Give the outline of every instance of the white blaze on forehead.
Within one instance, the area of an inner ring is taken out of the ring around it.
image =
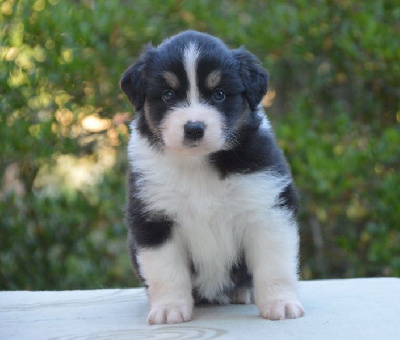
[[[186,47],[183,53],[184,58],[183,62],[185,70],[187,74],[189,84],[188,95],[188,100],[191,104],[195,103],[199,101],[199,90],[197,84],[197,64],[199,55],[199,51],[197,45],[191,41]]]

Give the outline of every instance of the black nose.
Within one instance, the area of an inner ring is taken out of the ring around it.
[[[205,128],[205,124],[202,122],[198,121],[194,122],[190,121],[184,125],[184,130],[185,138],[195,141],[201,139],[204,135]]]

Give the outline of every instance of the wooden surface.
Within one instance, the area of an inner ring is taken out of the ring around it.
[[[361,279],[300,282],[300,296],[306,310],[306,316],[297,320],[270,321],[259,318],[255,305],[238,305],[224,306],[214,305],[195,307],[193,322],[176,325],[148,326],[146,322],[148,304],[144,289],[113,289],[78,291],[38,292],[0,292],[0,339],[7,339],[212,339],[216,338],[227,339],[382,339],[400,339],[400,279],[394,278],[383,279]]]

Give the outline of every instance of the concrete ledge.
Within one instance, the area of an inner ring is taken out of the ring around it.
[[[0,292],[0,339],[47,339],[51,338],[64,339],[145,339],[149,338],[176,339],[284,339],[400,339],[400,278],[381,278],[379,279],[361,279],[310,281],[300,282],[300,296],[306,310],[306,316],[297,320],[270,321],[259,318],[256,307],[252,305],[237,305],[223,306],[215,305],[196,307],[193,321],[177,325],[149,326],[145,323],[149,305],[143,289],[113,289],[78,291],[36,292],[19,291],[15,292]]]

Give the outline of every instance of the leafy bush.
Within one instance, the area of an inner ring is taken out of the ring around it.
[[[150,41],[157,45],[163,38],[187,28],[197,29],[219,36],[233,47],[244,45],[258,56],[271,73],[270,91],[264,102],[280,143],[288,157],[301,194],[300,229],[302,240],[302,277],[309,278],[400,275],[400,162],[400,89],[397,82],[400,77],[398,46],[400,10],[395,1],[358,2],[349,0],[295,1],[168,1],[6,0],[0,4],[1,37],[0,44],[0,169],[2,176],[0,187],[0,289],[64,289],[135,285],[126,248],[123,215],[125,198],[126,146],[131,108],[119,89],[118,83],[121,73],[138,55],[143,44]]]

